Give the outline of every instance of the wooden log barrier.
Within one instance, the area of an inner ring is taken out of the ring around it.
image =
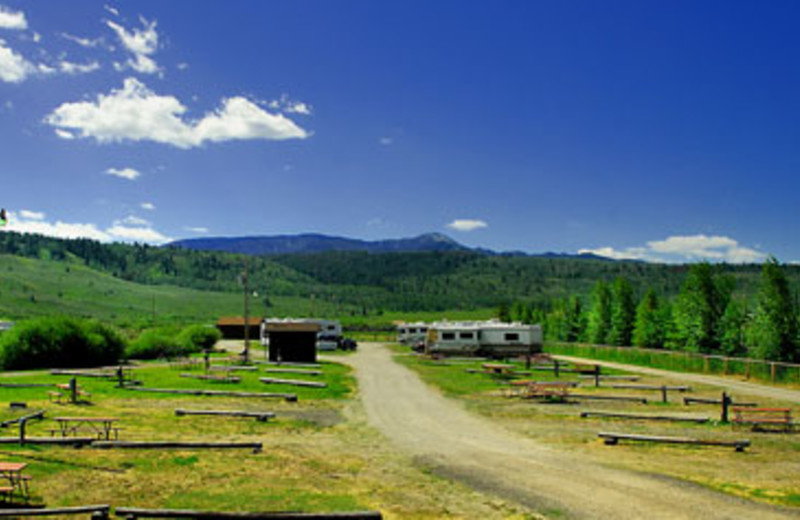
[[[0,509],[0,517],[27,517],[50,516],[75,515],[90,514],[93,519],[108,519],[110,511],[110,505],[91,505],[89,506],[61,507],[57,508],[31,508],[9,509]]]
[[[231,397],[256,398],[280,398],[284,399],[288,402],[297,402],[297,394],[279,393],[243,392],[215,390],[175,389],[155,388],[133,387],[125,387],[126,390],[132,391],[158,393],[164,393],[185,395],[206,396]]]
[[[37,412],[24,416],[13,419],[5,420],[7,421],[0,422],[0,427],[4,428],[16,423],[23,422],[30,420],[37,419],[43,419],[45,414],[45,409]]]
[[[320,369],[322,364],[314,363],[286,362],[260,361],[257,360],[253,363],[266,365],[270,366],[283,367],[310,368],[308,369]]]
[[[266,384],[281,384],[304,387],[323,388],[327,387],[327,384],[322,382],[315,382],[309,381],[295,380],[272,378],[259,378],[259,381]]]
[[[606,432],[599,432],[598,437],[603,438],[606,445],[616,445],[619,440],[624,440],[648,442],[694,445],[715,446],[734,447],[736,452],[743,452],[745,448],[751,445],[750,440],[737,440],[733,441],[723,440],[715,440],[680,437],[659,436]]]
[[[271,412],[256,412],[232,410],[203,410],[181,409],[175,409],[175,415],[178,416],[192,415],[197,416],[229,416],[255,418],[260,422],[265,422],[269,419],[275,417],[275,413]]]
[[[704,423],[708,422],[710,418],[706,416],[698,416],[694,417],[688,416],[661,415],[643,414],[632,414],[616,412],[594,411],[583,411],[579,414],[581,418],[588,418],[592,417],[609,418],[634,419],[665,421]]]
[[[311,370],[299,368],[274,368],[268,367],[263,371],[270,373],[286,373],[306,375],[313,376],[319,376],[324,373],[320,370]]]
[[[213,382],[230,383],[237,383],[241,382],[241,378],[237,376],[230,376],[207,374],[203,374],[181,373],[178,377],[184,378],[188,378],[209,381]]]
[[[571,392],[570,396],[571,398],[591,400],[605,400],[612,401],[635,402],[643,404],[647,404],[648,401],[647,398],[631,396],[612,396],[606,395],[584,394],[572,394]]]
[[[211,365],[210,368],[211,370],[224,371],[257,371],[258,367],[253,366],[241,365]]]
[[[24,436],[24,444],[43,445],[60,445],[78,447],[85,446],[90,444],[97,439],[93,437],[30,437]],[[20,437],[16,436],[14,437],[0,437],[0,444],[20,444]]]
[[[93,448],[102,449],[113,449],[117,448],[126,449],[243,449],[252,449],[254,453],[260,453],[263,447],[263,443],[241,442],[229,442],[175,441],[101,441],[96,440],[89,445]]]
[[[684,405],[699,404],[707,404],[722,405],[722,399],[694,398],[696,397],[684,397],[683,399]],[[744,407],[755,407],[759,405],[757,403],[741,402],[731,402],[729,403],[731,406]]]
[[[290,520],[323,520],[327,519],[336,520],[379,520],[383,518],[381,513],[377,511],[335,512],[313,513],[291,512],[227,512],[188,510],[165,509],[149,509],[118,507],[115,511],[115,516],[133,520],[140,518],[189,518],[201,520],[273,520],[277,519]]]

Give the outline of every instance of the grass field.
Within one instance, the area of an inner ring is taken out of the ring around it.
[[[300,399],[295,403],[272,399],[182,396],[142,393],[116,388],[113,381],[78,377],[79,384],[91,395],[88,404],[53,404],[47,399],[48,388],[0,388],[0,421],[45,408],[47,419],[28,423],[27,436],[50,436],[57,416],[119,417],[120,440],[170,440],[262,442],[263,452],[255,455],[249,450],[101,450],[46,446],[0,445],[0,460],[27,462],[33,503],[50,507],[108,503],[119,506],[179,508],[236,511],[330,511],[381,510],[387,519],[400,518],[531,518],[505,502],[477,493],[462,485],[439,478],[393,450],[368,424],[354,393],[354,381],[348,368],[335,362],[323,362],[323,376],[273,375],[277,377],[326,381],[327,389],[261,384],[256,379],[267,376],[263,365],[258,372],[235,372],[243,380],[237,384],[214,383],[179,377],[181,373],[202,373],[201,363],[181,367],[150,363],[135,368],[134,377],[149,387],[223,389],[227,390],[296,393]],[[264,423],[250,418],[174,416],[175,408],[251,410],[276,412],[276,418]],[[40,372],[4,373],[1,383],[64,383],[69,377]],[[29,409],[18,412],[7,407],[11,401],[25,401]],[[2,436],[17,436],[17,427],[11,426]],[[217,357],[211,364],[225,363]]]
[[[452,363],[432,361],[409,353],[407,348],[396,347],[397,360],[419,373],[426,382],[440,389],[448,396],[462,400],[469,409],[511,429],[544,443],[576,453],[600,464],[674,477],[754,500],[800,508],[800,434],[751,432],[748,427],[719,423],[720,407],[715,405],[683,406],[680,393],[670,393],[668,404],[660,403],[660,392],[593,387],[589,381],[581,385],[579,393],[647,397],[647,405],[622,402],[590,401],[560,404],[504,397],[503,393],[507,386],[503,380],[483,373],[468,373],[466,369],[481,369],[481,361]],[[730,440],[748,438],[753,445],[744,453],[736,453],[732,448],[668,445],[645,443],[633,444],[623,442],[613,447],[604,445],[597,437],[599,431],[608,431]],[[582,409],[632,413],[682,415],[699,414],[712,418],[707,424],[598,418],[580,419]],[[715,387],[693,386],[691,396],[720,398],[720,391]],[[680,382],[646,376],[636,383],[659,385]],[[535,380],[554,381],[552,372],[535,372]],[[784,402],[759,400],[759,406],[792,406]],[[575,374],[561,374],[560,381],[576,380]],[[800,411],[795,406],[793,412],[795,419]]]

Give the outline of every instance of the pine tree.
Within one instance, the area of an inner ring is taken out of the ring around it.
[[[712,266],[705,262],[692,265],[682,286],[681,291],[676,300],[673,311],[676,342],[680,348],[706,353],[713,353],[719,350],[718,330],[719,321],[730,299],[733,283],[731,278],[716,275]]]
[[[648,348],[660,348],[664,346],[665,342],[665,333],[664,314],[655,290],[651,288],[646,293],[637,307],[633,337],[633,341],[636,346]]]
[[[609,338],[609,342],[614,345],[621,346],[631,346],[636,312],[636,306],[634,299],[633,289],[629,281],[623,277],[619,277],[614,282],[612,294],[613,301],[612,318],[612,328]]]
[[[793,361],[800,359],[798,351],[798,323],[796,311],[790,292],[787,278],[775,258],[769,258],[762,267],[762,274],[754,325],[754,334],[756,342],[754,354],[759,358],[772,360]]]
[[[589,315],[588,332],[588,341],[595,344],[604,344],[608,343],[612,324],[612,296],[607,283],[601,280],[597,282],[594,288],[592,300],[593,304]]]

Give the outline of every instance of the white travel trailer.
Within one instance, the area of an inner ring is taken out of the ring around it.
[[[483,322],[442,322],[431,324],[426,338],[425,347],[426,352],[433,354],[458,355],[471,355],[499,358],[541,353],[543,344],[542,330],[540,325],[528,325],[520,323],[504,323],[492,320]]]
[[[414,323],[405,323],[398,325],[398,343],[412,347],[424,345],[428,330],[429,324],[422,322],[418,322]]]

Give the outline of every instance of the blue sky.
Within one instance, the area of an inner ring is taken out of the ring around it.
[[[440,231],[465,244],[498,250],[594,252],[661,261],[761,261],[768,253],[787,263],[800,260],[798,186],[800,159],[800,40],[796,34],[800,3],[787,1],[362,1],[30,1],[0,0],[0,204],[11,213],[8,229],[103,240],[160,243],[176,238],[315,232],[368,239],[395,238]]]

